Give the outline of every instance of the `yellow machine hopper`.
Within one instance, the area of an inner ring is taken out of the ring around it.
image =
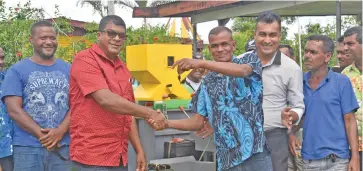
[[[138,45],[128,46],[126,50],[126,60],[127,66],[131,73],[131,74],[140,84],[134,91],[136,100],[141,101],[158,101],[163,100],[163,96],[167,95],[172,99],[190,99],[191,97],[189,92],[181,85],[180,81],[184,79],[188,73],[187,71],[181,75],[179,81],[178,76],[177,69],[170,69],[174,62],[183,58],[192,58],[192,45],[170,44],[142,44]]]

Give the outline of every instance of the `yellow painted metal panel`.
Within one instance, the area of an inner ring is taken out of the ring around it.
[[[148,100],[153,101],[158,100],[162,100],[162,96],[167,94],[171,95],[176,96],[177,99],[190,99],[190,94],[181,84],[178,79],[177,69],[171,69],[171,65],[178,60],[185,58],[191,58],[192,54],[192,45],[168,44],[143,44],[139,45],[128,46],[126,52],[126,57],[127,65],[133,77],[140,82],[140,86],[135,89],[135,96],[137,100]],[[181,75],[181,80],[185,78],[189,72],[186,72]]]

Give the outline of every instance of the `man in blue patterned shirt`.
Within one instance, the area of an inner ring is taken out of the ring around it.
[[[10,117],[8,116],[6,112],[5,106],[0,100],[0,168],[4,171],[12,171],[13,169],[12,148],[12,138],[11,133],[12,129],[12,125]],[[6,73],[6,71],[4,68],[4,62],[5,56],[4,52],[2,48],[0,48],[0,89]],[[2,92],[2,90],[1,89],[0,92],[0,96]]]
[[[235,49],[236,43],[233,39],[231,30],[225,27],[220,26],[211,30],[209,34],[209,49],[215,61],[184,59],[175,62],[174,67],[178,66],[178,73],[197,68],[203,68],[210,71],[203,80],[200,86],[192,100],[192,112],[196,113],[192,118],[181,120],[168,120],[165,127],[192,131],[199,130],[203,125],[206,116],[213,127],[217,154],[218,171],[272,171],[272,166],[270,153],[267,149],[265,143],[266,140],[263,129],[262,90],[261,72],[262,68],[258,57],[252,53],[242,58],[238,59],[233,57],[233,53]],[[152,120],[149,120],[149,124],[153,124]]]

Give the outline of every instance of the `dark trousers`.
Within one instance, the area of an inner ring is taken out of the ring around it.
[[[271,130],[265,131],[265,133],[267,141],[267,145],[270,151],[271,151],[273,170],[276,171],[287,171],[288,169],[288,158],[289,154],[288,147],[288,140],[287,129],[285,128],[276,128]]]
[[[360,160],[360,171],[362,171],[362,151],[359,152]]]

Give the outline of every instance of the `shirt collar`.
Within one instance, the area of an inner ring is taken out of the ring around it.
[[[275,56],[272,64],[279,65],[281,65],[281,52],[278,50],[275,54]]]
[[[350,66],[349,71],[353,71],[359,73],[360,73],[359,69],[357,68],[354,62],[349,66],[349,68]]]
[[[266,67],[272,65],[281,65],[281,52],[278,50],[277,50],[270,62],[269,62],[265,65],[262,67]],[[257,55],[257,51],[253,52]]]
[[[330,66],[329,68],[328,66],[328,73],[323,80],[326,80],[324,81],[329,82],[330,78],[331,79],[334,72],[333,71]],[[308,71],[308,72],[304,74],[303,82],[304,84],[308,82],[308,81],[311,76],[311,71]]]

